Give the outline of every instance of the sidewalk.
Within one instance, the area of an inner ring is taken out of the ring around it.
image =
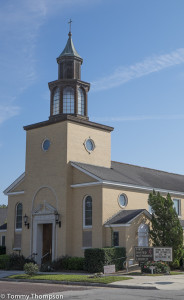
[[[111,285],[116,285],[127,286],[130,288],[136,288],[140,289],[155,288],[161,290],[184,290],[184,274],[180,275],[173,275],[153,276],[130,276],[130,277],[134,278],[126,281],[120,281],[109,284]],[[125,275],[128,276],[130,275]]]
[[[77,283],[56,281],[42,280],[15,280],[17,281],[36,282],[34,283],[39,282],[47,284],[51,283],[54,284],[54,283],[59,284],[64,284],[85,286],[108,287],[120,288],[137,289],[148,289],[169,290],[184,290],[184,274],[180,275],[175,275],[153,276],[141,276],[121,275],[123,276],[131,277],[133,278],[128,280],[122,281],[118,281],[110,284],[106,284],[84,283]],[[0,280],[3,281],[16,281],[14,280],[4,278],[11,275],[19,274],[23,274],[25,272],[23,271],[4,271],[0,270]],[[43,273],[39,272],[39,274],[52,274],[50,273]],[[59,273],[51,273],[54,274],[61,274],[61,272]],[[68,273],[71,274],[77,274],[75,273]]]

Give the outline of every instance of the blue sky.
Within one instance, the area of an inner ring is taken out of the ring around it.
[[[83,57],[82,74],[82,80],[92,83],[89,95],[89,120],[112,126],[116,129],[112,134],[112,160],[118,161],[184,174],[183,154],[184,150],[183,132],[184,128],[184,6],[184,0],[98,0],[8,0],[0,2],[0,150],[1,172],[0,195],[0,204],[7,203],[7,197],[3,195],[3,190],[15,180],[25,170],[25,147],[26,135],[22,126],[49,119],[49,97],[48,82],[52,81],[57,79],[57,66],[56,59],[63,50],[68,38],[68,20],[72,18],[72,36],[74,44],[79,54]]]

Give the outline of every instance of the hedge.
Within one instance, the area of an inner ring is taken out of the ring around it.
[[[0,269],[7,270],[9,267],[9,262],[10,258],[9,255],[3,254],[5,255],[0,255]]]
[[[46,266],[46,272],[49,265],[51,269],[59,271],[60,270],[83,270],[84,268],[84,258],[82,257],[74,257],[65,256],[61,257],[48,264],[47,268]],[[45,267],[41,268],[44,269],[44,268]]]
[[[33,260],[27,259],[22,255],[18,255],[18,254],[13,253],[9,255],[0,255],[0,269],[11,270],[23,270],[24,265],[25,263],[34,262]]]
[[[103,267],[110,264],[115,264],[116,271],[122,270],[123,268],[123,264],[126,259],[126,249],[123,247],[110,247],[108,248],[95,248],[85,249],[84,255],[85,257],[85,270],[92,273],[100,272],[104,272]]]

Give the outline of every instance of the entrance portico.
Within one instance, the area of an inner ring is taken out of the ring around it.
[[[32,229],[33,227],[32,236],[32,253],[36,253],[36,262],[41,265],[41,259],[45,257],[45,261],[48,260],[53,260],[57,257],[56,248],[57,250],[56,227],[56,209],[49,204],[44,202],[44,208],[40,208],[33,213],[32,220],[33,224]]]

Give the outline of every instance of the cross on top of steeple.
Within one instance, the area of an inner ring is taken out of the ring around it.
[[[71,34],[71,26],[72,20],[70,19],[69,23],[68,21],[69,27],[69,34]]]

